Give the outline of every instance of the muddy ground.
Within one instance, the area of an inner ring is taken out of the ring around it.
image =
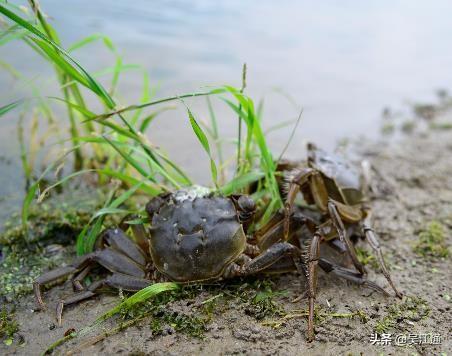
[[[375,143],[359,149],[361,155],[373,164],[384,180],[375,175],[377,189],[376,196],[372,201],[375,217],[375,229],[379,232],[384,253],[390,265],[393,279],[405,296],[402,301],[348,283],[319,271],[318,300],[320,318],[317,322],[315,343],[306,342],[306,318],[298,315],[306,309],[306,300],[296,303],[291,302],[304,290],[304,280],[294,273],[272,278],[266,285],[270,285],[273,292],[273,310],[263,316],[255,313],[252,305],[236,297],[214,304],[208,313],[210,320],[202,324],[202,337],[191,336],[198,331],[188,328],[193,332],[176,331],[177,325],[170,321],[156,326],[155,317],[146,317],[136,325],[89,346],[82,344],[91,337],[118,324],[105,324],[89,335],[69,341],[56,349],[58,355],[73,351],[77,354],[153,354],[157,355],[178,354],[224,355],[241,354],[377,355],[414,354],[431,355],[452,354],[451,330],[452,324],[452,265],[450,255],[446,258],[422,256],[412,251],[421,231],[426,229],[430,221],[437,221],[442,225],[447,244],[452,245],[452,131],[439,131],[404,139],[397,143]],[[78,330],[90,324],[103,312],[117,304],[118,296],[102,296],[65,309],[63,327],[55,327],[53,308],[59,298],[71,292],[70,285],[64,285],[45,292],[45,298],[52,309],[46,312],[36,312],[32,296],[26,296],[16,302],[17,308],[15,317],[19,325],[19,330],[10,346],[0,344],[0,354],[34,355],[42,352],[69,329]],[[167,304],[165,308],[178,315],[199,315],[205,319],[206,310],[199,307],[212,296],[220,300],[224,290],[221,286],[209,291],[203,291],[194,296]],[[442,336],[438,345],[420,344],[413,335],[408,341],[415,344],[395,346],[395,334],[416,335],[433,333]],[[388,345],[372,345],[371,335],[376,330],[392,334],[392,343]],[[369,280],[375,280],[393,295],[383,276],[369,263]],[[199,319],[187,319],[190,324]],[[280,321],[269,326],[268,321]]]

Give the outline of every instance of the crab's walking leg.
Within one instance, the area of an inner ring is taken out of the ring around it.
[[[89,265],[83,269],[78,275],[73,278],[72,282],[75,290],[80,291],[84,290],[85,288],[82,283],[83,280],[88,274],[92,268],[94,266]]]
[[[64,306],[76,303],[89,298],[97,294],[95,293],[97,292],[90,290],[84,290],[58,302],[56,309],[56,318],[58,326],[62,326],[62,315]]]
[[[125,274],[140,278],[146,277],[145,276],[144,266],[139,264],[138,262],[119,252],[111,248],[107,248],[82,256],[80,260],[69,266],[50,271],[37,278],[34,283],[34,289],[36,300],[40,307],[44,310],[45,304],[42,299],[40,285],[52,282],[81,270],[91,263],[96,262],[107,269],[113,272],[121,272]],[[114,238],[118,236],[113,233]]]
[[[344,243],[350,256],[353,264],[356,268],[361,274],[365,274],[366,272],[364,267],[358,259],[355,249],[349,238],[348,238],[346,230],[335,204],[332,200],[328,200],[328,212],[335,228],[337,231],[340,241]]]
[[[332,273],[340,277],[357,284],[366,287],[370,288],[383,293],[383,294],[388,295],[388,293],[381,287],[375,283],[367,280],[365,276],[357,272],[332,263],[326,259],[320,257],[319,262],[319,267],[327,273]]]
[[[289,236],[290,215],[291,216],[294,203],[297,194],[300,190],[300,188],[309,182],[310,177],[316,174],[314,170],[310,168],[305,168],[300,171],[290,180],[289,184],[289,188],[284,208],[284,240],[288,242]]]
[[[316,232],[311,242],[308,254],[307,282],[308,284],[307,292],[309,303],[308,328],[308,333],[307,338],[309,343],[314,340],[314,307],[316,295],[317,275],[317,266],[319,258],[320,252],[320,246],[321,238],[320,234]]]
[[[371,226],[370,223],[371,216],[370,211],[367,211],[367,215],[362,224],[363,229],[366,239],[372,248],[377,257],[377,260],[383,274],[394,291],[397,297],[401,299],[403,295],[397,289],[391,278],[390,274],[386,266],[378,238]]]
[[[231,278],[237,276],[244,276],[257,273],[271,266],[283,258],[289,256],[294,259],[294,263],[296,263],[296,257],[300,255],[300,250],[295,246],[286,242],[281,242],[273,245],[258,256],[252,259],[242,254],[234,263],[230,264],[223,274],[224,278]]]
[[[83,256],[77,261],[74,264],[56,269],[50,271],[43,274],[36,279],[33,283],[33,287],[35,298],[37,303],[41,309],[45,309],[46,306],[42,298],[41,285],[56,281],[64,277],[68,276],[77,272],[83,269],[91,260],[93,254],[88,254]]]
[[[97,294],[97,290],[105,286],[111,287],[128,291],[138,291],[150,285],[152,281],[147,279],[135,277],[119,273],[114,273],[104,279],[94,282],[85,290],[75,294],[58,302],[56,310],[56,318],[59,326],[62,324],[62,315],[64,307],[71,304],[74,304],[92,297]]]
[[[286,242],[282,242],[274,244],[270,247],[263,253],[251,260],[243,267],[242,274],[251,274],[256,273],[270,266],[279,260],[283,257],[288,255],[293,256],[299,254],[298,248],[291,244]]]
[[[146,259],[145,254],[139,246],[135,243],[119,228],[113,229],[108,229],[103,232],[102,236],[105,241],[112,247],[117,250],[122,252],[136,263],[142,266],[146,266]]]
[[[254,237],[256,240],[258,247],[263,251],[282,240],[284,238],[284,234],[285,222],[283,214],[277,213],[267,224],[257,231],[255,232]],[[289,241],[300,228],[306,224],[306,218],[300,214],[296,213],[292,213],[289,217],[288,237]]]

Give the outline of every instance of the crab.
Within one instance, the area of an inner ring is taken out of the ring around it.
[[[290,218],[294,209],[296,196],[300,191],[308,204],[314,205],[317,211],[321,216],[317,225],[312,228],[313,233],[309,239],[302,241],[307,251],[307,257],[305,261],[307,284],[307,295],[309,302],[308,333],[308,340],[314,340],[314,307],[316,295],[317,273],[317,265],[324,270],[331,271],[359,284],[363,284],[375,289],[383,290],[367,280],[365,267],[358,259],[354,245],[350,238],[352,234],[360,236],[368,242],[376,255],[378,263],[383,274],[398,298],[402,298],[402,294],[396,287],[386,266],[378,238],[371,224],[371,210],[365,199],[365,189],[368,185],[346,160],[341,157],[327,153],[311,143],[308,146],[308,160],[303,164],[285,163],[285,169],[291,168],[287,177],[287,190],[284,219],[284,241],[289,241]],[[326,242],[342,252],[347,252],[353,265],[357,271],[336,265],[325,259],[320,257],[320,242]]]
[[[293,244],[282,240],[282,218],[278,227],[263,232],[261,238],[277,241],[261,252],[256,239],[247,236],[247,231],[254,217],[256,207],[254,202],[248,195],[217,196],[198,189],[188,189],[160,195],[150,200],[145,209],[151,222],[149,232],[145,230],[143,225],[130,225],[133,232],[133,240],[120,228],[106,229],[98,238],[95,251],[82,256],[69,265],[52,270],[43,274],[34,281],[33,287],[36,300],[42,310],[46,307],[42,297],[41,286],[71,276],[76,293],[58,302],[56,312],[58,325],[62,325],[62,314],[64,306],[77,303],[98,294],[104,286],[129,291],[138,291],[157,281],[168,280],[181,283],[203,282],[249,275],[268,270],[275,272],[287,270],[285,266],[279,267],[278,260],[289,260],[290,270],[298,267],[301,272],[301,250]],[[84,287],[83,281],[90,271],[97,264],[108,270],[111,274]],[[292,214],[289,228],[291,236],[305,223],[304,217],[299,214]],[[269,237],[276,234],[280,237]]]

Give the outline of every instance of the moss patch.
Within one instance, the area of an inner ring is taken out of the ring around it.
[[[359,261],[365,266],[369,265],[373,270],[379,270],[379,265],[376,259],[376,257],[367,250],[356,246],[355,250]],[[386,262],[386,257],[385,260]]]
[[[227,309],[230,303],[244,310],[246,314],[258,320],[262,320],[274,317],[282,317],[286,315],[286,310],[274,299],[279,296],[285,295],[286,291],[273,291],[273,281],[250,277],[237,280],[237,283],[231,284],[202,285],[184,286],[177,290],[157,295],[151,300],[121,311],[122,320],[131,320],[142,315],[151,315],[150,328],[154,335],[160,335],[175,332],[179,332],[197,338],[202,338],[208,324],[215,314],[220,314]],[[199,302],[199,293],[206,293],[207,297],[203,302]],[[180,307],[179,301],[183,301],[184,305],[191,305],[189,309]]]
[[[32,253],[27,250],[21,250],[19,251],[9,251],[5,259],[0,265],[0,297],[5,297],[11,300],[18,296],[26,294],[32,291],[32,283],[44,270],[54,268],[60,264],[63,260],[62,254],[51,257],[47,257],[44,251],[36,252]]]
[[[14,334],[18,332],[19,328],[18,323],[15,321],[13,313],[8,311],[4,306],[0,312],[0,340],[7,346],[11,345],[14,337]]]
[[[101,198],[93,198],[93,194],[89,194],[85,192],[79,192],[75,190],[65,194],[53,196],[45,202],[32,206],[29,210],[29,215],[27,224],[28,236],[21,223],[21,219],[18,213],[13,214],[5,223],[3,230],[0,234],[0,246],[11,246],[11,245],[27,247],[34,243],[50,243],[54,242],[65,243],[73,242],[75,237],[88,222],[92,215],[100,206],[99,202]]]
[[[167,311],[164,307],[160,306],[158,310],[154,314],[150,324],[150,327],[153,335],[161,335],[164,331],[165,326],[171,331],[172,330],[186,334],[192,337],[202,338],[206,328],[207,319],[193,315],[189,315],[175,311]]]
[[[445,228],[440,222],[436,221],[432,221],[427,225],[426,229],[420,232],[419,236],[419,240],[414,247],[414,252],[422,256],[427,257],[447,257],[449,254],[448,246],[446,245],[445,232]]]
[[[9,220],[4,224],[4,228],[0,236],[0,295],[9,299],[31,292],[33,280],[45,270],[54,268],[64,260],[64,250],[63,246],[73,244],[77,235],[86,224],[99,205],[95,195],[75,190],[67,193],[53,196],[45,202],[30,208],[27,226],[28,234],[22,225],[18,214],[13,214]],[[73,252],[70,247],[67,252]]]
[[[423,299],[418,297],[407,297],[400,303],[389,305],[386,315],[376,323],[374,329],[376,333],[381,334],[386,332],[391,329],[397,328],[401,328],[401,323],[407,320],[413,322],[418,321],[428,316],[430,312],[430,309],[427,302]]]

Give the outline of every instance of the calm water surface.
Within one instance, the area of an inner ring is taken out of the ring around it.
[[[436,88],[452,88],[452,50],[450,44],[452,1],[421,2],[405,1],[299,1],[231,0],[151,1],[137,0],[128,2],[41,0],[42,7],[48,14],[66,46],[92,33],[105,33],[114,41],[125,62],[141,64],[150,75],[153,84],[159,86],[157,97],[201,90],[205,86],[227,84],[240,85],[242,62],[248,63],[248,94],[265,102],[264,121],[266,127],[295,118],[300,107],[304,108],[303,119],[287,155],[299,158],[306,140],[312,140],[331,150],[342,137],[375,137],[378,133],[380,113],[383,107],[389,105],[400,106],[407,99],[430,100]],[[204,156],[190,130],[183,109],[163,115],[149,135],[152,140],[163,147],[198,180],[205,181],[209,171]],[[0,195],[3,201],[15,204],[22,195],[22,184],[15,130],[17,113],[0,121]],[[16,43],[0,48],[1,59],[11,64],[50,95],[56,93],[56,85],[49,79],[53,71],[24,45]],[[113,63],[112,56],[98,45],[91,46],[73,54],[90,71],[95,72]],[[120,80],[121,103],[136,103],[141,95],[141,75],[128,71]],[[2,72],[0,76],[0,96],[2,105],[30,93],[25,84],[14,82]],[[236,118],[218,102],[215,107],[221,122],[222,135],[234,136]],[[269,135],[273,149],[278,153],[284,145],[290,130],[284,129]],[[206,116],[204,99],[189,102],[199,119]],[[290,103],[280,91],[290,95],[296,105]],[[108,78],[102,77],[103,83],[108,84]]]

